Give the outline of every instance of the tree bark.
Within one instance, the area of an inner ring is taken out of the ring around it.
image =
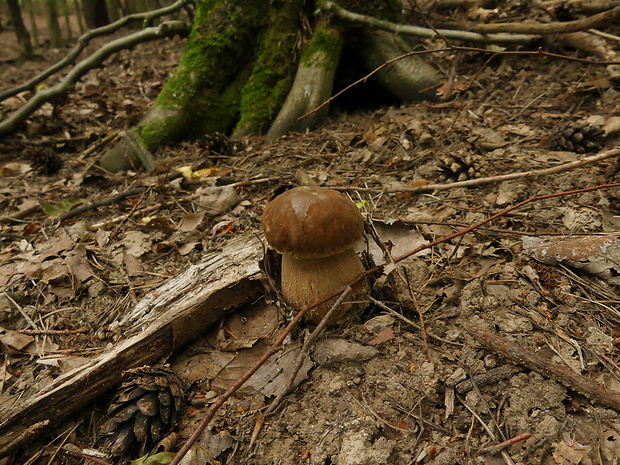
[[[28,59],[33,56],[33,50],[30,35],[24,23],[19,2],[18,0],[7,0],[7,4],[12,24],[19,43],[20,45],[22,58]]]
[[[270,142],[291,131],[301,132],[312,127],[326,116],[328,109],[327,105],[323,106],[320,110],[312,112],[330,97],[332,92],[334,79],[343,43],[342,35],[339,29],[330,24],[326,19],[321,19],[309,44],[301,59],[297,72],[294,83],[285,103],[266,136],[266,140]]]
[[[49,29],[50,37],[50,46],[53,48],[59,48],[63,46],[63,41],[61,32],[59,24],[59,19],[58,6],[56,0],[46,0],[45,3],[46,17]]]

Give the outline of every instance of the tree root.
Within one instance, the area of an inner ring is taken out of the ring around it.
[[[380,69],[375,75],[381,84],[391,93],[404,102],[409,102],[421,99],[436,99],[435,89],[440,83],[442,75],[419,55],[409,55]],[[366,67],[371,70],[381,67],[385,63],[393,59],[408,53],[412,50],[412,46],[404,41],[402,37],[380,30],[375,31],[363,30],[360,55]]]
[[[271,142],[291,131],[301,132],[312,127],[319,121],[325,118],[328,109],[325,105],[320,111],[314,112],[304,118],[300,118],[318,107],[331,96],[336,70],[343,45],[342,35],[338,29],[328,23],[326,19],[322,18],[317,25],[314,35],[302,57],[293,85],[283,106],[266,136],[266,141]]]

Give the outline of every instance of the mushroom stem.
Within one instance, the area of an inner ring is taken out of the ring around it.
[[[351,282],[365,270],[359,258],[351,247],[340,254],[319,258],[299,258],[289,254],[283,254],[282,261],[282,289],[283,297],[289,305],[299,308],[305,305],[314,303],[325,296],[337,291],[347,283]],[[350,294],[330,320],[335,321],[341,319],[345,312],[350,309],[361,296],[370,290],[366,278],[353,286]],[[306,316],[310,322],[318,323],[333,304],[329,302],[310,310]],[[367,303],[363,303],[357,308],[361,310],[366,307]]]

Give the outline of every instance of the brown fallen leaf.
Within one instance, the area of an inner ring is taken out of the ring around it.
[[[395,333],[391,327],[385,327],[380,333],[376,335],[376,337],[369,341],[368,344],[374,346],[387,342],[395,338]]]

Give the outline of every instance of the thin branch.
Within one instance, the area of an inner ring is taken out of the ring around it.
[[[488,453],[494,454],[506,447],[511,446],[519,442],[527,439],[531,437],[531,434],[526,432],[507,440],[500,443],[494,445],[488,446],[479,451],[478,455],[482,455]]]
[[[142,21],[147,22],[159,17],[167,15],[176,11],[188,4],[190,0],[177,0],[176,2],[166,7],[148,12],[129,15],[122,18],[108,25],[88,31],[79,38],[74,48],[62,59],[29,81],[20,85],[0,93],[0,101],[1,101],[27,90],[34,91],[37,85],[66,66],[75,62],[75,60],[86,47],[92,39],[111,34],[119,29],[132,22]]]
[[[338,299],[321,320],[317,326],[304,343],[299,353],[292,371],[289,375],[289,380],[286,389],[274,399],[267,409],[264,415],[268,415],[274,412],[288,393],[293,389],[297,375],[302,367],[304,362],[308,356],[311,348],[326,326],[331,317],[340,306],[352,289],[348,286],[340,295]]]
[[[503,337],[473,323],[469,322],[463,328],[488,350],[498,353],[516,363],[522,365],[577,391],[592,400],[614,409],[620,412],[620,393],[611,390],[586,376],[579,374],[570,369],[567,365],[543,359],[514,340]]]
[[[457,397],[461,403],[479,422],[486,431],[489,436],[495,441],[496,437],[493,432],[490,428],[483,420],[477,412],[467,404],[464,401],[461,397],[457,395]],[[501,455],[508,465],[515,465],[511,457],[504,450],[500,450]]]
[[[61,223],[66,220],[80,215],[85,212],[97,209],[101,207],[116,203],[128,197],[134,196],[142,193],[146,190],[144,187],[132,188],[119,193],[109,198],[99,201],[86,204],[65,213],[57,219]]]
[[[328,99],[320,105],[297,119],[300,120],[316,112],[355,86],[366,81],[373,75],[390,64],[410,56],[450,51],[464,51],[491,54],[491,57],[486,61],[488,62],[497,55],[538,56],[582,63],[590,65],[604,66],[620,64],[620,60],[595,60],[572,57],[546,52],[541,49],[534,51],[497,51],[478,48],[474,47],[456,46],[449,44],[448,48],[429,50],[415,51],[409,52],[394,58],[384,63],[363,77],[354,82]],[[468,90],[473,83],[473,78],[469,83]]]
[[[377,188],[341,187],[331,187],[334,189],[342,191],[355,191],[363,193],[381,193],[386,194],[407,193],[415,195],[425,194],[449,190],[463,187],[468,188],[475,187],[517,179],[534,178],[555,174],[571,170],[612,157],[620,155],[620,146],[577,161],[567,163],[550,168],[528,171],[475,179],[445,184],[430,184],[423,186],[408,188],[383,189]]]
[[[442,36],[448,39],[452,39],[483,43],[511,44],[528,42],[535,38],[532,36],[559,34],[583,31],[604,26],[612,23],[620,18],[620,5],[611,9],[579,20],[563,22],[537,23],[499,23],[472,25],[468,31],[448,29],[440,29],[436,30],[414,26],[406,25],[383,20],[349,11],[332,2],[328,2],[326,6],[327,10],[332,12],[343,19],[364,24],[392,32],[411,35],[423,38],[434,38]]]
[[[0,137],[12,131],[17,125],[25,120],[45,103],[49,102],[71,90],[75,83],[88,72],[101,64],[111,55],[121,50],[130,48],[141,43],[178,35],[186,35],[189,31],[188,24],[180,21],[172,21],[163,23],[156,27],[151,27],[125,37],[114,40],[103,46],[88,58],[78,63],[65,77],[59,84],[39,92],[22,107],[5,120],[0,123]]]
[[[620,5],[620,0],[571,0],[567,2],[566,0],[543,0],[540,4],[540,6],[546,9],[551,9],[556,7],[561,4],[569,7],[573,11],[583,14],[597,13],[614,7]]]
[[[488,44],[526,44],[537,38],[533,35],[499,34],[482,34],[475,32],[449,30],[445,29],[432,30],[432,29],[395,23],[356,13],[346,10],[332,2],[326,2],[326,10],[346,20],[370,26],[376,28],[400,34],[412,35],[417,37],[431,39],[442,37],[455,40]]]
[[[606,11],[587,17],[572,21],[562,22],[538,23],[528,23],[524,22],[518,23],[504,23],[480,24],[472,27],[473,31],[481,33],[510,33],[529,34],[544,35],[561,34],[584,31],[605,26],[611,24],[620,18],[620,5]]]

